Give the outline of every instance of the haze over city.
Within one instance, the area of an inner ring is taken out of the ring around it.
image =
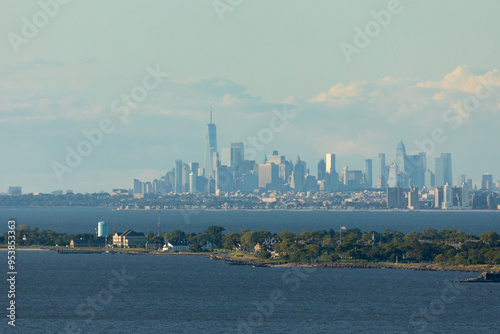
[[[403,140],[409,153],[428,149],[430,140],[435,147],[427,152],[429,167],[434,170],[434,159],[442,153],[452,153],[454,181],[463,173],[478,185],[483,173],[492,173],[496,181],[500,175],[500,157],[497,152],[500,100],[499,46],[496,39],[500,32],[496,19],[500,4],[492,1],[482,2],[480,6],[465,1],[417,2],[402,1],[377,34],[365,35],[367,23],[375,22],[381,10],[388,10],[388,1],[357,3],[333,1],[316,6],[297,1],[274,1],[263,6],[248,1],[220,15],[211,2],[131,3],[124,7],[119,1],[95,2],[70,2],[60,7],[54,16],[24,43],[13,43],[12,33],[23,37],[24,17],[30,19],[41,9],[37,1],[8,1],[10,10],[1,13],[0,35],[7,36],[0,41],[0,121],[2,157],[0,191],[6,191],[9,185],[23,186],[23,192],[50,192],[57,189],[72,189],[76,192],[110,191],[114,188],[131,188],[133,178],[149,180],[162,176],[173,167],[176,159],[204,163],[205,129],[211,104],[214,112],[219,147],[229,147],[230,142],[247,142],[268,127],[276,112],[288,111],[294,118],[256,153],[255,161],[260,162],[275,150],[293,160],[299,155],[315,175],[315,164],[328,153],[336,154],[338,172],[344,166],[362,171],[365,159],[373,159],[375,177],[378,153],[386,153],[388,164],[395,159],[397,142]],[[105,118],[111,119],[113,128],[60,182],[53,168],[54,162],[65,163],[69,147],[75,150],[87,132],[97,129]],[[146,86],[146,96],[133,100],[136,86]],[[342,42],[356,47],[358,51],[346,56]],[[118,100],[114,106],[127,106],[129,113],[113,112],[113,102]],[[369,42],[360,47],[361,34],[368,36]]]

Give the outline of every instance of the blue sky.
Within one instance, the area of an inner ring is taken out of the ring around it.
[[[159,177],[172,168],[176,159],[203,162],[205,124],[211,102],[217,127],[219,148],[228,146],[230,141],[244,141],[269,127],[276,111],[285,109],[295,117],[258,152],[257,160],[276,149],[293,160],[298,153],[316,175],[316,162],[327,153],[337,153],[337,168],[363,169],[365,158],[376,159],[379,152],[386,152],[388,164],[394,157],[397,143],[403,139],[409,152],[420,149],[418,143],[431,140],[435,148],[429,151],[429,167],[434,170],[434,158],[442,152],[452,152],[454,180],[462,173],[478,182],[482,173],[489,172],[499,179],[498,128],[500,124],[499,21],[500,3],[496,1],[407,1],[312,1],[218,1],[71,1],[60,5],[44,23],[39,1],[4,0],[0,18],[0,142],[0,193],[10,185],[22,185],[24,192],[48,192],[58,189],[72,189],[81,193],[132,187],[133,177],[148,180]],[[85,137],[83,132],[98,128],[102,119],[110,119],[113,127],[80,163],[59,180],[53,169],[54,161],[64,165],[68,147],[75,149]],[[130,112],[124,120],[110,109],[113,102],[142,83],[148,67],[169,73],[157,87],[147,91],[147,97],[138,103],[129,104]],[[389,8],[398,8],[378,31],[370,30],[369,44],[358,49],[347,61],[340,46],[344,43],[355,46],[356,29],[376,28],[373,11],[379,16]],[[35,36],[24,38],[23,26],[35,19],[40,25]],[[26,39],[13,48],[13,36]],[[442,140],[433,140],[432,131],[438,131]],[[465,110],[462,114],[448,110]]]

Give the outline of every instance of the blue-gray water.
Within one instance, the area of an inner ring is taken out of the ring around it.
[[[452,282],[458,279],[477,276],[473,273],[435,272],[369,269],[256,268],[248,266],[233,266],[200,256],[142,256],[106,254],[70,255],[47,251],[18,251],[17,324],[16,329],[8,328],[5,317],[0,326],[0,333],[66,333],[69,328],[71,333],[207,333],[461,333],[494,333],[500,328],[500,284],[458,284]],[[112,272],[125,274],[121,283]],[[2,294],[3,305],[7,305],[6,294]],[[5,258],[6,252],[2,251],[0,256]],[[95,300],[94,307],[87,303]]]
[[[0,327],[0,333],[157,333],[163,331],[174,333],[400,333],[445,333],[495,332],[500,326],[500,284],[457,284],[452,282],[458,279],[477,276],[477,273],[431,272],[365,269],[319,269],[255,268],[247,266],[232,266],[200,256],[152,256],[101,254],[64,255],[46,251],[18,251],[16,297],[17,325],[15,329],[8,327],[6,316]],[[407,232],[430,226],[437,229],[451,228],[477,234],[490,230],[500,232],[500,212],[377,212],[203,211],[197,212],[161,211],[162,231],[180,229],[189,232],[200,232],[210,225],[222,225],[229,231],[239,231],[244,228],[269,230],[275,232],[286,229],[295,232],[336,228],[341,224],[351,228],[382,231],[386,228]],[[130,228],[140,231],[156,230],[158,215],[156,211],[116,211],[107,209],[59,208],[1,208],[0,215],[4,232],[9,218],[16,218],[18,223],[68,233],[93,232],[99,220],[109,221],[112,229],[123,230]],[[7,286],[3,279],[1,302],[7,306]],[[123,282],[118,281],[115,274],[124,272],[127,279],[122,277]],[[0,256],[6,260],[6,251],[1,251]]]
[[[432,212],[424,211],[417,212],[405,211],[250,211],[194,211],[166,210],[160,212],[161,231],[172,231],[178,229],[188,232],[203,232],[209,225],[222,225],[229,232],[238,232],[243,229],[258,230],[268,230],[272,232],[287,230],[297,233],[305,231],[327,230],[331,229],[338,230],[340,225],[344,225],[348,228],[359,228],[364,231],[376,231],[383,232],[386,228],[403,232],[421,231],[428,226],[438,229],[456,229],[469,233],[480,234],[490,230],[500,233],[500,211],[474,211],[464,212],[436,211]],[[0,232],[4,233],[7,229],[7,219],[16,218],[18,223],[55,231],[69,233],[93,233],[99,221],[108,221],[111,230],[121,231],[131,229],[142,232],[157,231],[158,212],[154,210],[121,211],[99,208],[0,208],[0,222],[5,221],[0,226]]]

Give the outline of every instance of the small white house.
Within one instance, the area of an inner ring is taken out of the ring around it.
[[[190,249],[189,250],[190,242],[186,240],[173,239],[171,240],[167,240],[163,248],[163,251],[189,251]]]
[[[202,249],[209,250],[213,249],[213,245],[212,242],[208,241],[205,241],[207,242],[203,245],[201,245],[201,247]]]

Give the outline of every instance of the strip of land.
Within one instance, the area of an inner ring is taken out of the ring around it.
[[[427,271],[447,271],[470,272],[500,271],[500,266],[491,265],[477,266],[445,266],[438,264],[422,264],[418,263],[408,264],[378,263],[352,263],[346,262],[342,263],[330,262],[303,263],[283,262],[275,262],[263,261],[256,259],[240,259],[232,257],[222,256],[219,254],[214,254],[209,257],[216,260],[226,261],[232,265],[245,265],[257,267],[281,268],[286,267],[299,267],[332,268],[361,268],[384,269],[414,270]]]
[[[16,250],[27,250],[44,249],[57,250],[60,254],[118,253],[136,255],[210,255],[212,259],[222,260],[234,265],[248,265],[264,267],[308,267],[341,268],[368,268],[445,271],[468,271],[479,272],[500,270],[500,235],[492,231],[477,235],[449,229],[439,231],[431,228],[426,228],[421,232],[415,231],[407,234],[387,229],[383,232],[369,231],[364,232],[356,228],[349,229],[343,225],[338,231],[330,230],[296,233],[285,231],[274,233],[267,231],[252,231],[245,229],[238,233],[225,233],[223,226],[210,226],[202,233],[187,233],[179,230],[158,234],[151,231],[146,234],[129,230],[120,237],[119,233],[98,237],[94,234],[69,234],[44,231],[21,224],[16,231]],[[8,234],[0,235],[0,247],[7,247]]]

